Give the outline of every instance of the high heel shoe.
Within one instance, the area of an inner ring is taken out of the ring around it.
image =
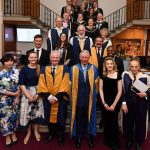
[[[18,144],[18,139],[14,141],[12,141],[12,144]]]
[[[11,147],[12,143],[8,143],[10,144],[5,144],[6,147]]]

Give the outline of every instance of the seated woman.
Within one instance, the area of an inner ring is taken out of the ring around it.
[[[120,144],[119,145],[118,128],[118,114],[120,110],[121,105],[119,101],[121,97],[122,93],[122,88],[121,75],[119,75],[117,71],[115,62],[114,62],[113,58],[109,57],[106,57],[103,64],[103,75],[100,81],[99,91],[102,103],[104,107],[103,117],[104,121],[104,140],[107,145],[113,150],[119,150]]]
[[[56,50],[60,51],[61,58],[60,59],[59,64],[62,64],[70,66],[71,52],[71,45],[68,43],[67,36],[65,33],[61,33],[60,36],[60,38],[58,44],[56,46]]]
[[[40,137],[41,139],[38,129],[38,125],[44,116],[44,113],[42,100],[37,93],[38,75],[37,55],[37,53],[32,51],[31,51],[28,55],[28,61],[29,61],[28,65],[21,69],[19,76],[19,81],[20,87],[22,91],[21,103],[20,108],[20,123],[21,127],[28,127],[27,130],[27,134],[24,140],[24,144],[27,144],[31,135],[31,126],[33,127],[35,136],[37,141],[40,141]]]
[[[3,68],[0,72],[0,129],[2,133],[3,137],[4,135],[6,139],[6,146],[11,146],[12,144],[16,144],[18,141],[15,132],[18,125],[18,119],[19,111],[18,107],[20,92],[18,84],[18,80],[19,72],[18,70],[13,68],[15,61],[14,57],[10,54],[7,54],[2,57],[1,62],[3,66]]]

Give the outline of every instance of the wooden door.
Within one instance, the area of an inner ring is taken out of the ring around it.
[[[34,19],[38,20],[40,15],[40,0],[21,0],[21,5],[22,15],[26,16],[30,16]]]
[[[11,51],[15,52],[16,50],[16,26],[10,25],[6,25],[5,23],[4,28],[4,52],[11,52],[9,51],[13,52]]]

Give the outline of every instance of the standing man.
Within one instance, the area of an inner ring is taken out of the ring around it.
[[[124,113],[123,118],[123,131],[125,138],[125,150],[129,150],[135,138],[136,148],[136,150],[141,150],[141,148],[142,144],[147,137],[148,121],[148,100],[150,97],[150,77],[147,75],[140,72],[140,65],[139,58],[135,57],[136,58],[131,58],[129,65],[130,70],[129,72],[125,71],[122,76],[123,83],[124,95],[123,93],[124,100],[122,103],[122,109]],[[140,80],[143,84],[147,85],[149,88],[146,92],[138,91],[140,92],[133,92],[132,89],[131,90],[133,84],[136,80]]]
[[[65,33],[67,36],[67,37],[69,41],[70,34],[70,30],[68,28],[64,28],[63,25],[63,21],[61,17],[57,17],[55,20],[56,26],[55,28],[49,30],[48,33],[47,46],[47,50],[51,53],[52,50],[55,50],[57,44],[59,40],[60,35],[61,33]]]
[[[67,105],[69,98],[69,88],[70,90],[69,83],[69,73],[68,68],[65,67],[67,66],[59,65],[58,65],[60,58],[60,53],[57,51],[52,51],[50,56],[51,66],[42,67],[39,79],[38,88],[38,93],[45,98],[43,102],[44,104],[44,110],[45,120],[48,126],[49,132],[46,141],[48,144],[55,135],[58,137],[58,142],[60,146],[64,145],[64,136],[66,117]]]
[[[85,49],[90,52],[90,50],[93,44],[93,42],[91,38],[87,36],[85,36],[85,29],[84,25],[79,25],[77,29],[77,36],[75,36],[70,39],[70,43],[72,46],[73,57],[72,60],[73,61],[72,64],[76,64],[79,63],[79,55],[81,51]]]
[[[115,49],[114,51],[113,46],[109,46],[108,48],[107,46],[107,55],[108,57],[112,57],[114,60],[116,64],[119,76],[120,74],[121,76],[124,70],[124,66],[122,58],[119,57],[115,55]]]
[[[98,75],[97,70],[95,66],[88,63],[90,56],[88,51],[86,50],[82,50],[79,57],[81,63],[79,63],[71,68],[70,78],[71,84],[71,131],[71,135],[76,138],[76,147],[79,148],[81,147],[81,141],[83,137],[84,136],[88,136],[88,144],[90,148],[94,148],[94,138],[96,134],[96,84],[98,79]]]
[[[101,74],[102,74],[102,68],[101,70],[102,67],[103,59],[106,55],[107,57],[107,53],[106,49],[103,49],[102,45],[103,41],[101,37],[99,36],[97,37],[96,37],[95,41],[95,45],[91,48],[91,52],[90,61],[89,60],[90,63],[95,65],[98,70],[98,73]]]
[[[27,51],[26,53],[26,57],[25,64],[28,64],[27,57],[28,59],[28,54],[32,51],[36,52],[38,57],[38,62],[40,65],[44,65],[44,66],[49,64],[50,60],[49,62],[49,52],[46,50],[42,48],[43,40],[43,39],[42,35],[40,35],[38,34],[34,36],[34,42],[33,42],[35,47],[32,49]]]

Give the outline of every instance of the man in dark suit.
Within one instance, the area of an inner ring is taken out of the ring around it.
[[[34,42],[33,42],[35,46],[33,49],[27,51],[26,54],[26,65],[27,63],[27,59],[29,52],[33,51],[37,53],[38,57],[38,63],[41,65],[46,65],[50,63],[49,56],[49,52],[46,50],[42,48],[43,39],[42,35],[37,34],[37,35],[34,36]]]
[[[124,70],[124,66],[122,58],[119,57],[115,55],[115,49],[114,51],[113,46],[109,46],[108,48],[107,46],[107,55],[108,57],[112,57],[114,60],[117,66],[118,72],[121,76]]]

